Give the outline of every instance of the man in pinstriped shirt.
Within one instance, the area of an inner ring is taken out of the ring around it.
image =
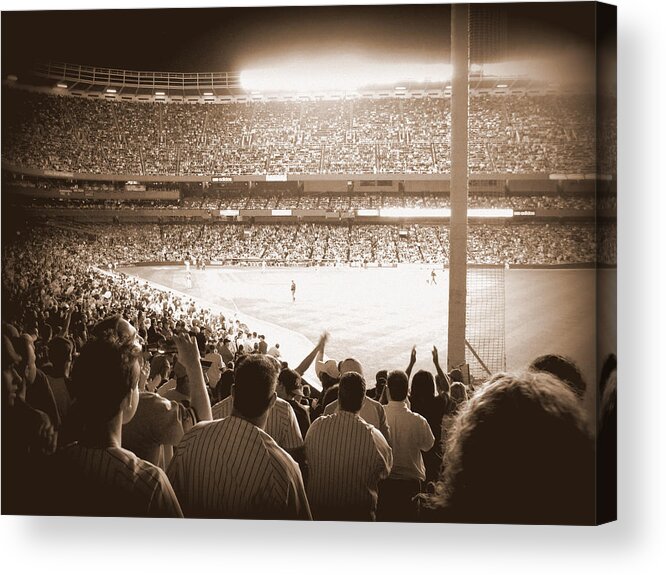
[[[335,413],[318,418],[312,424],[306,436],[305,447],[309,470],[307,492],[315,520],[350,520],[363,521],[374,520],[377,503],[378,482],[387,477],[391,469],[393,461],[391,448],[380,431],[362,419],[359,414],[365,395],[365,381],[360,373],[348,372],[341,376],[338,401],[340,407]]]
[[[176,450],[168,470],[168,474],[186,517],[265,519],[312,519],[298,464],[264,431],[270,410],[276,399],[277,367],[268,357],[258,354],[245,357],[238,364],[232,389],[233,408],[231,414],[223,419],[199,424],[186,433]]]
[[[275,401],[269,409],[267,415],[267,421],[264,429],[276,442],[283,449],[293,455],[303,448],[303,440],[295,413],[287,401],[276,397]],[[230,396],[216,404],[212,407],[213,419],[222,419],[232,414],[233,408],[233,398]]]
[[[391,444],[391,434],[389,424],[387,423],[386,414],[383,405],[369,397],[364,397],[359,413],[360,417],[378,429],[383,434],[390,446]],[[342,375],[348,372],[355,372],[363,376],[363,372],[361,364],[355,359],[348,358],[339,363],[339,373]],[[325,406],[324,414],[327,415],[334,413],[338,410],[338,399]]]
[[[83,348],[74,366],[72,384],[77,397],[70,412],[70,420],[76,422],[73,435],[79,440],[59,451],[48,464],[43,476],[51,478],[45,492],[46,500],[40,512],[49,515],[76,515],[154,517],[182,517],[181,509],[164,471],[121,447],[123,423],[127,423],[134,415],[138,403],[139,361],[141,348],[136,339],[136,330],[125,319],[115,316],[99,323],[94,336]],[[198,361],[188,363],[188,372],[203,387],[203,376]],[[187,337],[175,337],[176,343],[183,355],[197,344]],[[210,407],[207,413],[203,410],[202,417],[210,417]]]

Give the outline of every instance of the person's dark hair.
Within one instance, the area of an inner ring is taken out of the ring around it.
[[[527,372],[519,375],[498,375],[485,384],[462,409],[451,428],[441,476],[433,495],[424,498],[425,503],[439,510],[442,520],[459,522],[563,524],[590,523],[594,521],[595,464],[593,446],[580,402],[572,392],[551,375],[543,372]]]
[[[321,404],[322,409],[331,403],[337,400],[339,395],[339,385],[337,383],[326,389],[322,397]]]
[[[448,378],[442,376],[438,373],[435,377],[435,381],[438,388],[442,394],[450,394],[450,386]]]
[[[451,382],[459,382],[464,383],[463,373],[460,369],[454,368],[448,374],[451,380]]]
[[[72,386],[77,404],[77,412],[84,421],[99,423],[109,421],[118,413],[122,401],[138,383],[139,375],[139,360],[141,356],[141,347],[133,343],[123,343],[113,339],[100,337],[85,344],[73,367],[72,374]]]
[[[363,376],[356,372],[347,372],[340,378],[338,398],[338,405],[341,410],[357,413],[361,408],[365,394],[366,385]]]
[[[225,399],[231,395],[231,389],[234,383],[234,373],[233,369],[226,369],[221,375],[219,380],[214,390],[213,395],[216,402]]]
[[[394,401],[404,401],[407,397],[409,389],[409,382],[407,374],[401,370],[393,370],[388,374],[387,383],[390,395],[390,399]]]
[[[151,380],[159,375],[162,377],[167,377],[170,365],[168,359],[165,355],[157,355],[152,358],[150,364],[150,368],[149,379]]]
[[[537,358],[530,364],[529,369],[533,371],[541,371],[549,373],[553,375],[568,385],[571,389],[580,399],[584,397],[586,389],[586,384],[579,369],[572,360],[561,355],[547,354]]]
[[[456,381],[451,385],[450,394],[451,397],[458,406],[468,400],[468,395],[467,390],[464,384],[460,382]]]
[[[375,376],[376,382],[377,383],[379,383],[382,379],[385,383],[388,377],[388,371],[384,369],[377,371]]]
[[[431,403],[434,399],[436,390],[433,375],[429,371],[423,370],[419,370],[414,375],[411,382],[410,401],[413,410],[417,406],[425,405]]]
[[[59,374],[62,374],[65,369],[67,362],[71,361],[74,347],[70,341],[62,337],[59,336],[52,339],[48,344],[48,357],[53,366],[53,370]]]
[[[281,370],[278,377],[278,381],[284,388],[289,394],[301,386],[301,377],[299,373],[291,369],[286,368]]]
[[[278,372],[275,363],[263,355],[247,355],[238,361],[234,372],[233,400],[235,409],[242,415],[249,418],[255,418],[261,416],[268,408],[276,387]]]
[[[322,389],[324,392],[329,389],[338,384],[339,382],[339,378],[334,378],[330,376],[326,373],[322,371],[323,372],[319,372],[318,377],[322,385]]]

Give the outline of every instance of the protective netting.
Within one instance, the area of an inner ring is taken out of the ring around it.
[[[505,369],[505,270],[503,266],[496,267],[468,268],[467,273],[466,332],[466,358],[470,368],[470,374],[476,379],[485,379],[488,375]]]

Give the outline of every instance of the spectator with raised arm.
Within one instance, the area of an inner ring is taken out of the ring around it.
[[[416,517],[416,507],[412,502],[413,497],[419,493],[426,478],[426,470],[422,454],[433,447],[435,439],[428,423],[425,418],[409,409],[406,403],[409,389],[409,380],[406,372],[395,370],[388,373],[387,384],[389,404],[385,407],[388,425],[391,429],[393,456],[393,465],[389,477],[379,484],[379,502],[377,518],[383,521],[413,521]]]

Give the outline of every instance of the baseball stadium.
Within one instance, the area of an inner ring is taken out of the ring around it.
[[[579,395],[584,415],[594,421],[600,399],[595,389],[607,357],[615,352],[615,325],[602,319],[614,315],[616,284],[616,97],[575,75],[557,74],[540,62],[497,60],[507,41],[495,19],[489,25],[482,10],[459,8],[450,15],[450,56],[433,63],[366,62],[356,56],[312,54],[309,60],[223,72],[151,71],[42,60],[19,73],[2,73],[2,335],[29,334],[39,370],[54,369],[49,342],[65,339],[74,359],[83,354],[98,321],[113,315],[125,319],[141,338],[146,371],[173,351],[182,332],[198,344],[213,414],[224,371],[239,369],[245,354],[269,355],[302,376],[302,403],[310,410],[324,401],[328,375],[341,376],[345,358],[355,358],[369,394],[393,370],[445,372],[448,387],[462,382],[470,397],[496,374],[525,370],[535,358],[548,355],[567,358],[587,385]],[[59,422],[76,401],[62,399],[53,388]],[[321,518],[339,517],[320,505]]]

